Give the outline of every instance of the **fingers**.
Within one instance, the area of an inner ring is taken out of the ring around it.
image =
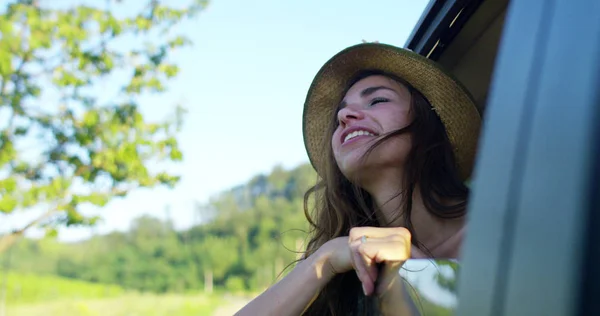
[[[362,285],[365,295],[369,295],[374,291],[375,283],[377,279],[377,269],[376,267],[369,258],[364,258],[361,253],[356,250],[359,245],[351,245],[352,257],[352,264]]]
[[[361,245],[361,240],[357,240],[350,243],[350,248],[352,255],[352,263],[357,275],[363,284],[363,290],[367,293],[371,293],[374,288],[375,281],[377,280],[378,269],[376,263],[370,258],[365,256],[358,250]]]
[[[385,261],[394,262],[403,262],[410,258],[411,250],[411,245],[407,243],[405,239],[400,239],[394,236],[390,236],[390,237],[374,239],[370,239],[365,243],[360,244],[358,247],[358,252],[362,254],[362,256],[368,258],[376,263],[380,263]]]
[[[356,240],[350,242],[350,247],[352,255],[353,266],[362,284],[366,295],[370,295],[374,292],[379,272],[376,264],[385,262],[387,268],[394,268],[398,269],[401,264],[410,257],[411,248],[410,239],[406,235],[394,233],[383,237],[369,237],[366,242],[362,242],[361,238],[356,238]]]
[[[349,235],[350,242],[358,240],[363,236],[370,238],[382,238],[387,237],[392,235],[396,235],[404,237],[410,244],[411,237],[411,233],[407,228],[401,227],[355,227],[350,230]]]
[[[368,242],[363,243],[372,245],[366,247],[364,255],[372,259],[377,263],[385,261],[404,261],[410,257],[411,251],[411,235],[409,230],[403,227],[384,227],[355,227],[350,230],[349,235],[349,243],[352,244],[361,241],[365,238]],[[391,256],[388,258],[382,256],[382,254]],[[378,254],[379,249],[384,252]],[[418,255],[423,255],[420,251]]]

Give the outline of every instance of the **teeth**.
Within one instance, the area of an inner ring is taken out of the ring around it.
[[[345,137],[344,142],[345,142],[355,137],[360,136],[364,136],[362,135],[369,136],[375,136],[375,135],[367,131],[359,130],[360,131],[355,131],[349,134]]]

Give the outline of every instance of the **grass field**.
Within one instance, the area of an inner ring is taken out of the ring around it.
[[[92,315],[123,316],[146,315],[150,316],[167,315],[210,315],[218,308],[226,304],[222,294],[216,293],[211,295],[201,294],[147,294],[127,291],[115,285],[98,284],[68,279],[50,275],[19,274],[11,273],[8,277],[6,297],[6,315],[31,316],[36,315],[52,316],[65,315],[82,316]],[[0,279],[5,277],[0,273]]]
[[[146,316],[171,315],[211,315],[222,304],[221,299],[215,296],[166,294],[162,295],[140,294],[125,294],[117,297],[98,299],[59,299],[43,302],[13,305],[7,306],[7,316],[17,315],[22,316],[56,316],[60,315],[87,316],[97,315],[108,316],[131,316],[142,315]]]
[[[8,277],[6,296],[6,316],[101,316],[151,316],[176,315],[181,316],[194,315],[219,316],[232,315],[249,301],[255,295],[229,295],[219,292],[209,295],[203,293],[179,294],[174,293],[160,294],[140,293],[133,291],[128,291],[116,285],[99,284],[64,278],[53,275],[45,275],[10,273]],[[425,315],[436,316],[444,316],[451,315],[450,310],[434,305],[425,300],[421,300],[419,304],[423,310]],[[0,272],[0,286],[4,280],[4,275]]]
[[[7,294],[7,301],[9,305],[34,303],[54,300],[59,299],[87,299],[108,298],[120,296],[127,292],[120,287],[115,285],[99,284],[59,277],[54,275],[41,275],[22,273],[8,273]],[[4,278],[4,274],[0,274],[0,278]]]

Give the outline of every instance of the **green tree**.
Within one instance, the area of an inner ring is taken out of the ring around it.
[[[437,263],[439,269],[435,276],[435,279],[440,287],[455,295],[457,294],[457,285],[458,275],[460,270],[460,266],[458,262],[452,261],[445,261],[439,260]],[[443,269],[445,272],[440,271]]]
[[[0,237],[0,254],[29,228],[40,225],[52,233],[60,225],[93,225],[97,218],[83,215],[81,211],[84,204],[102,206],[115,197],[123,197],[136,188],[161,185],[174,186],[179,176],[161,170],[164,164],[183,159],[176,137],[184,110],[177,105],[170,118],[152,123],[141,112],[141,96],[165,92],[167,82],[178,74],[180,68],[169,59],[174,50],[191,43],[187,38],[175,33],[173,27],[185,19],[194,16],[206,5],[205,0],[191,0],[184,6],[170,6],[169,1],[149,0],[137,11],[126,14],[125,4],[133,1],[108,0],[91,2],[102,7],[74,4],[67,8],[51,7],[51,1],[20,0],[9,2],[0,14],[0,133],[0,216],[42,209],[43,214],[23,227]]]
[[[263,187],[277,187],[268,179],[283,178],[288,180],[276,190],[266,191],[253,197],[249,195],[237,200],[235,193],[242,195],[256,187],[257,182],[251,180],[247,183],[217,196],[206,206],[197,205],[201,211],[209,213],[201,222],[184,231],[176,231],[170,221],[146,215],[135,218],[127,232],[115,232],[76,243],[62,243],[54,239],[33,240],[24,238],[11,249],[12,256],[11,263],[13,271],[32,273],[57,274],[64,277],[108,284],[116,284],[123,288],[162,293],[205,290],[217,289],[234,291],[263,289],[291,270],[306,240],[308,225],[303,212],[303,201],[301,196],[293,196],[291,200],[283,194],[283,187],[300,192],[307,190],[315,176],[310,165],[302,165],[289,171],[278,171],[278,176],[264,175],[259,178],[266,179]],[[300,184],[304,188],[296,188]]]

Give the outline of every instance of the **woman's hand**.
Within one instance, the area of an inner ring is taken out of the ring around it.
[[[349,241],[352,257],[353,266],[362,284],[365,295],[381,294],[395,281],[399,278],[399,270],[405,261],[411,257],[411,235],[408,229],[401,227],[357,227],[350,230]],[[378,268],[380,263],[382,267],[380,271]]]
[[[405,261],[411,257],[411,250],[414,256],[422,257],[423,255],[420,251],[411,245],[411,235],[407,228],[399,227],[356,227],[351,229],[348,237],[339,237],[331,240],[322,246],[320,250],[325,253],[326,262],[333,275],[354,269],[362,284],[365,295],[382,294],[392,284],[398,280],[400,268]],[[378,269],[378,264],[382,264],[382,270]]]

